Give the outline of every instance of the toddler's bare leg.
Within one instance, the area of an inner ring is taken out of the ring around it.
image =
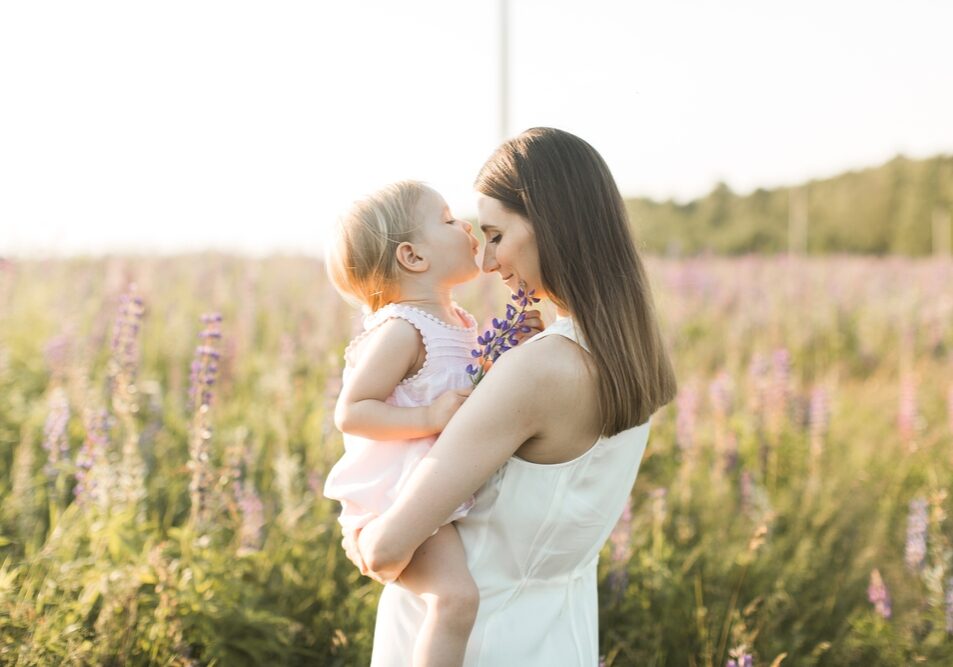
[[[427,612],[415,645],[413,667],[458,667],[462,665],[470,632],[474,623],[479,602],[479,592],[468,570],[462,542],[453,524],[443,526],[417,549],[409,565],[400,576],[398,583],[423,599],[427,606]]]

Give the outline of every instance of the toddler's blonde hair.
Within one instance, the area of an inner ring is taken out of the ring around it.
[[[332,283],[345,298],[353,298],[375,311],[395,298],[400,269],[395,251],[400,243],[411,241],[414,232],[420,224],[415,215],[416,204],[427,188],[423,183],[411,180],[403,180],[389,185],[359,200],[339,219],[326,256],[327,272]]]

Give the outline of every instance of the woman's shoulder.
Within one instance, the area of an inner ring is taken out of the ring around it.
[[[501,381],[506,374],[506,381],[518,381],[521,388],[532,389],[549,392],[563,386],[578,387],[580,382],[590,381],[592,367],[590,355],[571,336],[559,335],[548,329],[504,354],[496,361],[488,378],[497,372]],[[566,325],[559,324],[560,329]]]
[[[601,419],[595,370],[590,355],[572,339],[564,336],[549,335],[524,346],[520,345],[501,356],[478,388],[482,390],[485,382],[497,402],[517,403],[518,411],[532,427],[534,435],[517,450],[517,456],[529,461],[548,464],[572,460],[591,446],[599,434]]]

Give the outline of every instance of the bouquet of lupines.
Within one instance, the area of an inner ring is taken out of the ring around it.
[[[518,334],[530,333],[531,328],[524,324],[528,308],[533,304],[538,303],[542,300],[534,296],[535,290],[525,291],[525,284],[521,284],[519,291],[510,297],[519,306],[519,310],[512,304],[507,304],[505,318],[501,321],[496,318],[492,320],[493,329],[485,332],[476,339],[482,347],[471,351],[475,363],[467,365],[467,371],[474,386],[478,384],[492,365],[502,353],[519,344]]]

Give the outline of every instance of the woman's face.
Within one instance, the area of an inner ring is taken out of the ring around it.
[[[482,267],[485,272],[498,272],[511,291],[515,293],[519,288],[521,281],[525,282],[527,290],[536,290],[536,297],[546,297],[543,291],[539,263],[539,256],[534,231],[528,220],[523,216],[507,210],[500,201],[480,194],[477,203],[479,224],[486,238]]]

